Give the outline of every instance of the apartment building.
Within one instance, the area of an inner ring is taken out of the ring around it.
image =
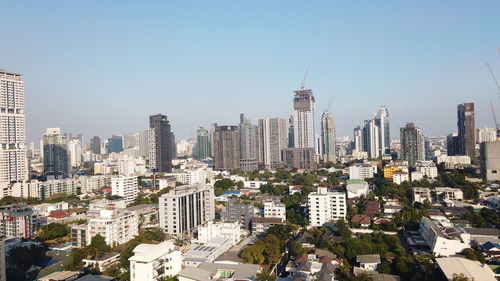
[[[342,192],[334,192],[328,191],[327,187],[318,187],[318,192],[310,193],[308,197],[309,201],[309,212],[310,226],[321,226],[325,223],[331,221],[335,221],[341,218],[345,218],[347,212],[346,201],[346,194]]]

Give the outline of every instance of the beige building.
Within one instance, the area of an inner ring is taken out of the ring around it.
[[[240,168],[239,145],[239,137],[238,126],[219,126],[216,124],[214,124],[212,130],[212,148],[215,170],[235,170]]]

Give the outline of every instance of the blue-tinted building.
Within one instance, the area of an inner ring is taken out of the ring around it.
[[[108,153],[116,152],[117,153],[123,151],[123,141],[122,136],[112,136],[112,137],[108,139]]]

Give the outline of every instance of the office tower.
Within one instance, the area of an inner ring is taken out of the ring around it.
[[[458,105],[457,108],[458,122],[457,120],[458,132],[458,147],[460,155],[468,155],[473,162],[476,158],[475,147],[475,134],[474,107],[474,103],[464,103]]]
[[[286,120],[282,118],[265,118],[259,120],[259,136],[260,140],[259,142],[260,152],[259,161],[264,165],[266,169],[276,169],[281,161],[281,150],[287,148],[288,144],[287,143],[287,127]]]
[[[124,198],[127,204],[132,203],[138,195],[139,191],[138,186],[137,176],[130,176],[120,175],[111,179],[111,183],[112,195],[116,195]]]
[[[360,151],[364,151],[363,148],[363,141],[362,136],[363,136],[361,127],[359,126],[354,129],[353,148],[353,150],[360,152]]]
[[[378,145],[377,149],[379,155],[390,154],[390,134],[389,115],[388,110],[386,106],[382,105],[379,110],[375,117],[374,116],[375,125],[378,129]]]
[[[219,126],[215,123],[212,128],[212,150],[213,154],[214,166],[215,170],[235,170],[240,168],[239,163],[240,158],[239,155],[239,137],[238,126]]]
[[[211,145],[209,132],[205,128],[201,127],[197,130],[197,140],[196,144],[195,155],[196,159],[201,160],[211,157]]]
[[[415,167],[415,164],[419,161],[425,161],[425,147],[424,136],[419,128],[415,127],[414,123],[407,123],[407,125],[400,129],[401,150],[401,154],[400,159],[407,161],[410,167]]]
[[[478,144],[482,143],[483,142],[490,142],[497,141],[497,132],[496,128],[479,128],[481,129],[477,129],[477,135],[476,140]]]
[[[68,143],[68,148],[70,163],[71,167],[78,167],[81,165],[82,159],[82,145],[80,139],[76,138],[72,138]]]
[[[331,113],[324,112],[322,116],[321,121],[321,135],[322,153],[322,157],[324,162],[336,162],[336,151],[335,146],[336,148],[335,130],[333,117]]]
[[[447,136],[446,149],[447,147],[447,155],[450,156],[459,155],[458,138],[458,134],[456,133],[452,133]]]
[[[112,137],[108,139],[108,154],[113,153],[113,152],[118,153],[123,151],[123,140],[122,136],[118,136],[114,135]]]
[[[101,140],[99,136],[94,136],[94,137],[90,139],[90,148],[92,152],[92,153],[97,154],[101,154]]]
[[[44,171],[45,175],[50,179],[63,179],[69,177],[69,169],[68,148],[67,137],[61,134],[60,128],[48,128],[43,138],[43,149]]]
[[[365,120],[364,125],[362,131],[362,135],[363,151],[367,152],[369,158],[377,158],[380,156],[378,147],[380,147],[379,142],[380,139],[379,136],[380,131],[376,125],[374,118],[369,120]]]
[[[186,234],[195,227],[215,218],[215,207],[214,192],[212,188],[204,184],[198,185],[189,185],[179,186],[173,189],[159,198],[159,222],[160,226],[166,234],[179,235]]]
[[[259,155],[258,156],[259,148],[259,143],[258,126],[252,124],[249,120],[244,117],[244,114],[240,114],[239,135],[239,159],[240,169],[245,172],[256,170],[258,169]]]
[[[282,158],[284,168],[291,169],[297,169],[314,170],[317,168],[316,159],[316,154],[314,148],[286,148],[281,151],[281,160]]]
[[[492,142],[482,142],[480,145],[480,166],[482,175],[486,178],[487,181],[496,181],[500,180],[500,141],[496,141]]]
[[[28,179],[28,168],[26,146],[25,148],[26,135],[24,105],[24,83],[21,74],[0,70],[0,163],[0,182],[4,182],[23,181]]]
[[[172,171],[172,146],[176,146],[174,140],[172,139],[173,135],[171,131],[171,127],[170,123],[167,119],[167,116],[160,114],[150,115],[150,129],[149,156],[150,166],[153,171],[163,173]]]
[[[314,139],[315,135],[314,118],[314,109],[315,99],[311,90],[309,89],[307,90],[302,90],[294,91],[294,110],[292,118],[293,123],[294,146],[292,147],[299,148],[315,148],[315,143]]]
[[[325,187],[318,187],[317,192],[310,193],[308,196],[309,202],[309,222],[310,226],[314,226],[321,227],[325,222],[335,221],[341,218],[345,218],[347,213],[346,198],[346,194],[343,192],[331,192]]]

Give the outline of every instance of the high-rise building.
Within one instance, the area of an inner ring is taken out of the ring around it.
[[[21,204],[14,204],[12,205],[6,205],[0,207],[0,236],[7,239],[14,238],[22,238],[27,239],[31,238],[35,235],[35,231],[37,224],[37,217],[34,213],[32,209],[27,205]]]
[[[63,179],[69,177],[69,167],[70,165],[68,157],[68,144],[67,137],[61,134],[61,128],[48,128],[43,138],[43,149],[44,171],[45,175],[50,179]]]
[[[401,151],[400,159],[407,161],[410,167],[414,167],[417,162],[425,160],[425,145],[424,136],[419,128],[415,127],[414,123],[406,123],[408,124],[400,129]]]
[[[170,132],[170,154],[172,159],[176,158],[177,156],[177,151],[175,139],[175,134],[172,132]]]
[[[195,227],[215,218],[215,209],[214,192],[212,188],[204,184],[198,185],[189,185],[179,186],[167,193],[161,196],[159,200],[159,223],[164,232],[173,235],[181,235],[189,232]]]
[[[149,130],[138,131],[138,142],[139,152],[139,156],[144,157],[148,157],[149,155]]]
[[[457,106],[457,111],[458,141],[458,147],[460,155],[468,155],[473,162],[476,158],[475,147],[475,134],[474,107],[474,103],[464,103]]]
[[[302,90],[294,91],[294,110],[292,118],[293,122],[294,148],[315,148],[315,134],[314,111],[315,99],[313,95],[312,90],[308,89],[306,90]]]
[[[211,147],[210,136],[209,131],[202,127],[200,127],[197,131],[197,140],[195,148],[195,156],[198,160],[202,160],[211,157]]]
[[[78,167],[81,165],[82,159],[82,145],[80,139],[76,138],[74,138],[68,141],[68,150],[69,154],[70,164],[73,167]]]
[[[158,172],[163,173],[172,171],[172,147],[175,147],[175,141],[172,139],[173,135],[171,131],[171,127],[170,123],[167,119],[167,116],[160,114],[150,115],[150,133],[149,152],[149,156],[150,166],[152,170]]]
[[[371,119],[365,120],[362,128],[359,127],[355,129],[355,149],[357,144],[362,151],[367,152],[369,158],[377,158],[384,155],[390,153],[390,128],[389,115],[387,107],[381,106],[377,114]],[[356,144],[356,137],[360,138]]]
[[[23,181],[28,179],[28,167],[26,149],[25,143],[26,139],[25,116],[24,109],[24,83],[21,74],[0,70],[0,163],[0,181],[6,182]]]
[[[288,136],[288,148],[293,148],[294,146],[294,134],[293,119],[293,115],[289,118],[288,123],[289,121]]]
[[[500,141],[493,142],[482,142],[480,145],[480,162],[481,172],[484,177],[489,181],[496,181],[500,180]]]
[[[324,112],[322,116],[321,121],[321,139],[322,149],[321,149],[323,161],[326,162],[336,162],[336,146],[335,129],[333,117],[331,113]]]
[[[309,202],[309,220],[310,226],[314,226],[321,227],[325,222],[335,221],[342,218],[345,218],[347,213],[346,196],[345,192],[331,192],[325,187],[318,187],[317,192],[310,193],[308,196]]]
[[[497,129],[495,128],[479,128],[478,130],[477,128],[477,133],[476,140],[478,144],[482,143],[483,142],[492,142],[497,141]]]
[[[108,153],[114,153],[112,152],[118,153],[123,151],[123,140],[122,136],[118,136],[114,135],[112,137],[108,139]]]
[[[239,145],[239,137],[238,126],[219,126],[216,124],[214,124],[212,130],[212,148],[214,164],[214,168],[217,170],[235,170],[240,168]]]
[[[121,197],[125,199],[126,203],[129,204],[133,202],[138,195],[139,192],[138,187],[137,176],[130,176],[120,175],[111,179],[111,183],[112,195],[116,195]]]
[[[446,149],[447,147],[447,155],[449,156],[460,155],[459,151],[458,142],[458,134],[456,133],[452,133],[447,136]]]
[[[365,151],[363,149],[363,142],[362,135],[363,137],[362,128],[359,126],[357,126],[354,130],[353,146],[352,149],[359,152],[361,151]]]
[[[314,148],[286,148],[281,151],[281,158],[283,162],[282,164],[284,168],[291,169],[296,169],[315,170],[317,167],[316,159],[316,154]]]
[[[282,118],[265,118],[259,120],[259,137],[260,139],[259,144],[260,152],[259,161],[263,164],[266,169],[276,169],[281,161],[281,150],[287,148],[287,133],[286,120]]]
[[[101,140],[99,136],[94,136],[94,137],[90,139],[90,148],[92,152],[92,153],[97,154],[101,154]]]
[[[259,141],[258,126],[252,124],[249,120],[244,117],[244,114],[240,114],[239,135],[239,157],[240,169],[245,172],[256,170],[258,169],[259,151]]]

